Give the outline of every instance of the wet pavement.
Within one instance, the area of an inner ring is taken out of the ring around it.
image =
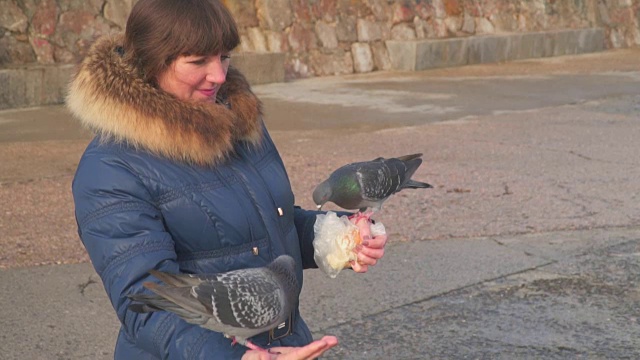
[[[312,187],[337,166],[352,161],[423,152],[425,161],[414,177],[436,186],[430,191],[405,191],[391,198],[377,217],[391,234],[385,259],[366,275],[343,272],[333,281],[317,271],[306,271],[300,309],[315,335],[335,334],[341,344],[327,355],[328,359],[575,359],[640,359],[640,278],[640,159],[640,48],[577,56],[409,73],[382,73],[302,80],[291,83],[262,85],[253,88],[265,104],[265,120],[286,164],[299,205],[310,208]],[[0,317],[1,321],[0,350],[3,359],[111,359],[118,326],[103,289],[75,233],[70,185],[77,160],[89,138],[60,106],[0,112]]]
[[[637,230],[600,232],[597,237],[611,237],[597,246],[556,258],[525,270],[485,281],[364,317],[355,321],[328,328],[324,330],[343,339],[341,348],[328,357],[332,359],[383,359],[387,358],[414,359],[635,359],[640,356],[640,319],[640,291],[637,286],[640,282],[640,237]],[[543,239],[526,239],[527,245],[532,241],[543,242],[563,239],[567,234],[554,234]],[[582,233],[581,238],[590,238],[590,234]]]

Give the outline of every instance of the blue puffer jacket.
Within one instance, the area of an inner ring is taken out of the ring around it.
[[[147,273],[153,268],[169,272],[205,273],[222,272],[241,268],[264,266],[281,254],[291,255],[299,263],[297,275],[301,288],[303,268],[314,267],[312,242],[315,213],[294,207],[294,198],[283,163],[260,118],[260,105],[240,73],[230,68],[225,86],[220,92],[228,104],[187,104],[132,79],[136,76],[114,48],[120,44],[121,37],[102,39],[95,44],[73,81],[67,101],[73,113],[98,134],[82,156],[73,184],[73,190],[79,234],[104,285],[113,306],[122,324],[115,352],[115,359],[239,359],[247,349],[239,345],[233,346],[223,335],[187,323],[168,311],[140,314],[128,310],[128,294],[143,292],[142,282],[156,280]],[[300,346],[313,341],[308,328],[296,309],[293,324],[293,334],[275,342],[270,346]],[[267,334],[251,338],[259,346],[267,346]],[[125,98],[120,95],[125,91],[136,96]]]

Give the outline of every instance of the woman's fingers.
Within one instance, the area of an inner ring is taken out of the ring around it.
[[[379,259],[381,259],[385,251],[381,249],[372,249],[362,248],[357,254],[358,262],[362,264],[371,266],[376,265]]]
[[[360,236],[362,240],[361,244],[356,247],[357,260],[351,262],[351,268],[356,272],[363,273],[368,271],[368,266],[372,266],[377,264],[378,260],[384,256],[384,250],[387,240],[387,234],[372,237],[371,232],[370,223],[368,219],[363,217],[356,219],[356,226],[358,227]]]
[[[276,347],[269,349],[272,359],[285,360],[306,360],[315,359],[331,348],[338,344],[337,338],[333,336],[326,336],[321,339],[313,342],[303,347]]]
[[[359,231],[360,238],[361,238],[363,242],[368,241],[371,237],[371,233],[369,220],[365,218],[359,218],[355,224],[358,227]]]
[[[383,235],[379,235],[375,237],[364,240],[363,241],[362,245],[367,248],[376,249],[383,249],[386,244],[387,240],[387,235],[385,234]]]
[[[357,247],[357,252],[358,262],[365,265],[375,265],[379,259],[381,259],[384,255],[384,247],[386,243],[387,237],[386,235],[381,235],[364,242],[363,242],[362,246]]]
[[[325,352],[338,344],[338,341],[336,337],[332,336],[326,336],[319,340],[325,342],[326,345],[322,348],[315,352],[310,355],[309,359],[314,359],[319,357]]]
[[[360,273],[364,273],[368,271],[368,265],[361,263],[359,258],[359,256],[357,261],[351,261],[350,264],[353,271]]]

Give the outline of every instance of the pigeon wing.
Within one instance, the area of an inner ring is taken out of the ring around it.
[[[256,329],[262,329],[275,325],[281,317],[283,312],[285,299],[284,292],[271,274],[263,268],[236,271],[217,275],[215,279],[211,278],[192,289],[193,295],[207,308],[209,313],[223,325],[235,328]]]
[[[378,202],[383,200],[390,196],[398,190],[404,180],[404,172],[395,164],[391,164],[385,159],[379,158],[373,161],[360,163],[357,170],[357,174],[362,190],[362,197],[367,200]]]

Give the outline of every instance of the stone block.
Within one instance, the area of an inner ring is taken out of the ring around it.
[[[521,34],[517,43],[513,43],[513,47],[517,47],[517,52],[513,59],[514,60],[544,57],[544,36],[542,33],[536,32],[534,33],[529,33]]]
[[[0,69],[0,83],[4,85],[0,87],[0,110],[10,108],[26,106],[24,104],[25,83],[19,80],[19,76],[16,71],[12,71],[7,69]]]
[[[467,64],[468,58],[468,39],[464,38],[451,38],[453,39],[435,40],[428,43],[418,43],[416,53],[417,57],[416,62],[416,70],[423,70],[431,68],[435,68],[453,66],[461,66]]]
[[[251,48],[253,52],[264,53],[268,52],[268,47],[265,35],[262,32],[259,28],[255,27],[247,29],[247,34],[249,41],[251,44]]]
[[[245,76],[251,85],[279,82],[284,82],[285,77],[284,72],[284,65],[285,57],[284,53],[234,53],[232,56],[232,65],[241,71]]]
[[[326,50],[327,49],[318,50],[318,49],[311,51],[310,63],[313,73],[317,76],[328,76],[349,74],[353,74],[353,59],[351,53],[339,48]]]
[[[104,18],[112,22],[120,27],[120,29],[124,29],[125,27],[128,16],[133,6],[132,0],[107,0],[104,6]]]
[[[396,40],[412,40],[416,39],[416,32],[413,27],[406,23],[402,23],[392,27],[390,32],[391,36],[391,39]]]
[[[61,65],[43,66],[42,65],[25,67],[4,69],[0,69],[0,83],[7,85],[0,88],[0,109],[14,108],[58,104],[63,103],[66,93],[68,84],[75,67],[74,65]]]
[[[554,56],[554,52],[556,39],[556,33],[554,32],[544,32],[546,33],[542,33],[543,40],[542,41],[542,57],[547,57]]]
[[[15,37],[9,36],[0,37],[0,66],[11,64],[15,65],[33,62],[36,61],[35,53],[28,41],[18,41]]]
[[[40,104],[56,104],[64,102],[67,92],[67,86],[76,69],[75,65],[60,65],[56,66],[47,66],[42,68],[42,83],[40,89],[40,95],[37,101]]]
[[[422,41],[429,42],[429,40],[419,40],[403,41],[389,40],[385,42],[389,53],[391,68],[395,70],[406,71],[416,71],[416,62],[417,44]]]
[[[338,41],[349,42],[355,42],[358,40],[357,27],[357,19],[355,16],[339,15],[340,17],[336,24],[336,34]]]
[[[585,29],[580,32],[578,38],[578,53],[586,53],[602,51],[605,49],[606,34],[603,28],[594,28],[590,29]]]
[[[0,8],[4,9],[0,13],[0,28],[4,28],[12,32],[19,33],[26,33],[29,24],[29,20],[27,17],[15,2],[11,0],[0,0]]]
[[[367,43],[354,43],[351,45],[351,49],[353,60],[353,65],[355,72],[360,73],[369,72],[373,70],[374,66],[373,56],[370,45]]]
[[[239,27],[255,27],[259,25],[258,18],[256,13],[256,9],[253,0],[222,0],[223,3],[231,13],[236,21]]]
[[[387,70],[391,69],[391,65],[388,50],[383,42],[375,42],[370,44],[373,56],[374,65],[377,70]]]
[[[364,42],[382,40],[383,38],[382,31],[381,27],[379,23],[363,19],[357,19],[357,36],[359,42]]]
[[[317,39],[316,34],[314,31],[296,23],[289,30],[287,39],[288,39],[289,48],[295,52],[306,52],[310,49],[313,49],[317,47]]]
[[[472,64],[491,63],[505,61],[507,60],[508,47],[509,43],[506,36],[498,35],[488,35],[484,36],[470,37],[468,55],[468,63]]]
[[[329,49],[338,48],[338,40],[336,32],[336,27],[327,23],[323,21],[317,21],[315,25],[315,31],[320,42],[322,46]]]
[[[569,54],[572,54],[571,49],[572,51],[572,35],[571,31],[556,31],[555,34],[555,39],[552,56],[561,56]]]
[[[286,36],[282,33],[271,31],[265,31],[265,35],[269,52],[275,53],[282,52],[286,52],[286,48],[285,48],[284,44],[286,44]]]
[[[261,28],[277,31],[282,31],[292,25],[294,16],[291,8],[289,0],[257,0],[255,6],[256,6],[258,21]]]
[[[508,59],[515,60],[522,59],[522,50],[521,45],[523,41],[524,34],[514,34],[508,37],[507,41],[506,58]]]

